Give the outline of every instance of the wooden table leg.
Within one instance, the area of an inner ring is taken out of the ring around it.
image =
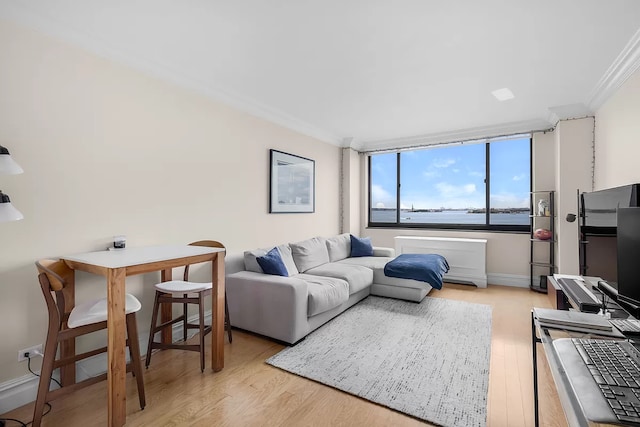
[[[173,318],[172,309],[172,303],[162,303],[160,309],[160,315],[162,324],[169,321]],[[161,332],[161,342],[165,344],[171,344],[173,341],[172,332],[172,328],[164,328]],[[161,281],[164,282],[173,280],[172,277],[172,269],[166,269],[161,271]]]
[[[212,319],[213,323],[211,343],[212,341],[212,369],[216,372],[222,370],[224,366],[224,349],[225,293],[224,252],[218,252],[212,263],[212,279],[213,285],[212,294]]]
[[[108,389],[108,425],[112,427],[119,427],[125,424],[126,418],[126,392],[125,388],[126,368],[126,360],[125,356],[126,342],[125,311],[125,281],[126,271],[123,267],[108,270],[107,281],[108,317],[107,323],[108,329],[108,369],[107,373]]]
[[[70,270],[63,278],[68,283],[64,290],[65,302],[65,312],[70,312],[75,305],[75,270]],[[75,366],[72,364],[60,367],[60,379],[63,386],[70,386],[76,382],[76,377]],[[63,358],[75,356],[75,338],[71,338],[60,343],[60,357]]]

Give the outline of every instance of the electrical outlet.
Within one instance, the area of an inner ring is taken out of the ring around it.
[[[18,351],[18,362],[23,361],[29,358],[37,357],[41,357],[42,351],[42,344],[40,344],[21,350]],[[26,356],[27,353],[29,353],[29,357]]]

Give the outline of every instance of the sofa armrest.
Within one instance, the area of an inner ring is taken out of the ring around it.
[[[226,276],[226,291],[231,323],[233,326],[290,343],[294,343],[306,335],[309,331],[307,316],[308,294],[308,286],[306,282],[295,277],[283,277],[247,271],[241,271]]]
[[[225,257],[225,273],[227,276],[245,270],[244,257],[243,253],[237,253],[231,254],[227,253]]]
[[[373,256],[382,257],[395,257],[395,250],[394,248],[382,247],[373,247]]]

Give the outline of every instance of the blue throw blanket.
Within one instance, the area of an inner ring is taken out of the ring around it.
[[[433,288],[442,289],[442,283],[443,275],[449,271],[449,266],[446,260],[443,256],[435,254],[401,254],[393,260],[389,262],[385,265],[384,272],[386,276],[407,279],[411,279],[429,283]]]

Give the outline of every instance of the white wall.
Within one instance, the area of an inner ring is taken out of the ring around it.
[[[558,249],[557,254],[557,271],[566,274],[579,274],[579,258],[578,254],[579,238],[579,221],[570,222],[566,221],[567,214],[578,214],[578,192],[592,191],[593,137],[593,118],[589,117],[581,119],[561,121],[555,130],[556,138],[556,158],[557,222]]]
[[[595,129],[595,189],[599,190],[628,184],[640,182],[640,119],[640,69],[627,80],[605,104],[597,111]]]
[[[535,213],[539,200],[543,199],[549,201],[549,191],[556,191],[556,169],[557,162],[556,149],[557,134],[555,131],[534,133],[532,148],[532,189],[539,193],[534,193],[533,208]],[[557,228],[553,242],[543,242],[537,241],[529,243],[529,250],[533,251],[532,261],[547,264],[551,261],[550,245],[554,245],[554,256],[553,261],[555,265],[555,249],[557,249]],[[534,265],[528,268],[526,275],[533,274],[533,285],[539,285],[541,276],[547,276],[550,272],[550,268],[545,265]],[[551,218],[534,217],[534,229],[551,227]],[[557,218],[553,218],[555,228],[557,226]],[[554,200],[554,210],[557,197],[557,191]]]
[[[7,22],[0,22],[0,145],[6,146],[26,173],[13,176],[0,176],[0,186],[25,215],[25,220],[0,224],[0,325],[0,383],[28,374],[25,363],[17,363],[17,350],[44,342],[46,330],[46,308],[38,285],[34,260],[105,248],[115,234],[126,234],[129,246],[184,243],[209,238],[224,242],[231,252],[338,232],[340,149],[251,116],[42,35]],[[316,212],[312,214],[268,214],[269,152],[270,147],[316,160]],[[139,319],[141,333],[148,330],[154,283],[159,277],[158,273],[128,279],[128,291],[141,298],[144,307]],[[79,274],[78,300],[104,295],[104,279]]]
[[[365,157],[357,152],[350,148],[344,148],[342,152],[343,157],[342,166],[343,200],[341,216],[342,224],[342,232],[359,235],[361,226],[360,218],[361,218],[362,207],[360,195],[360,190],[361,184],[360,180],[361,168],[361,161],[360,157]]]
[[[453,237],[487,239],[487,271],[489,284],[496,284],[529,287],[529,234],[497,233],[462,231],[431,230],[415,229],[394,229],[366,228],[363,233],[364,236],[371,236],[373,245],[395,247],[394,236],[403,236]]]
[[[556,184],[555,180],[557,167],[556,144],[557,137],[554,131],[542,132],[534,133],[533,137],[532,158],[532,182],[534,191],[547,191],[556,190]]]

